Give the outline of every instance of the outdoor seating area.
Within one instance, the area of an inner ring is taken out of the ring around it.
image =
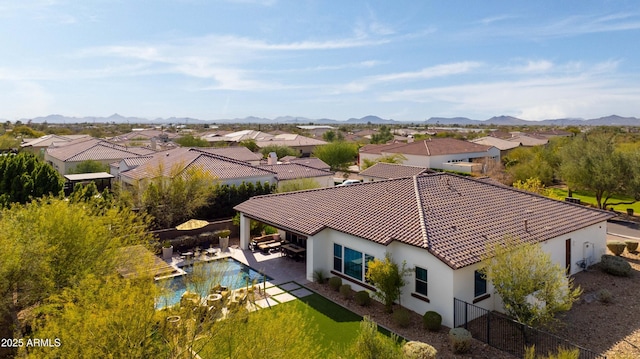
[[[265,235],[258,237],[253,238],[249,244],[249,248],[253,251],[257,249],[264,253],[269,253],[273,251],[277,250],[282,246],[282,242],[279,234],[268,234],[270,235]]]
[[[305,248],[292,243],[288,243],[281,246],[281,251],[282,255],[295,260],[296,261],[304,260],[306,255],[306,250]]]

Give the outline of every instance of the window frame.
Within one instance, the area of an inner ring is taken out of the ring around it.
[[[486,278],[479,270],[475,270],[474,273],[474,298],[478,298],[483,296],[487,294],[487,282]],[[479,288],[478,283],[482,283],[482,287],[480,288]],[[479,292],[479,289],[483,289],[482,293]]]
[[[428,297],[428,269],[416,266],[415,269],[415,273],[414,292],[425,297]],[[420,278],[418,274],[419,274],[419,271],[424,271],[424,279]],[[423,285],[424,287],[424,292],[420,290],[419,289],[419,284]]]

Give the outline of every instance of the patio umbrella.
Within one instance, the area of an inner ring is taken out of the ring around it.
[[[210,222],[203,220],[191,219],[177,226],[176,227],[177,230],[190,230],[202,228],[208,225],[209,223]]]

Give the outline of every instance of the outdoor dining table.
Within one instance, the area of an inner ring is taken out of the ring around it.
[[[286,244],[281,247],[286,251],[287,255],[297,260],[302,257],[302,254],[306,252],[306,249],[293,244]]]

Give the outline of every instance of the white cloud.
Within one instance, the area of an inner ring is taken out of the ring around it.
[[[443,77],[467,73],[483,65],[479,62],[467,61],[455,63],[438,65],[422,69],[418,71],[395,73],[380,75],[366,77],[360,80],[354,81],[344,86],[342,91],[351,92],[361,92],[366,90],[375,85],[383,83],[403,81],[411,81],[424,80],[439,77]]]

